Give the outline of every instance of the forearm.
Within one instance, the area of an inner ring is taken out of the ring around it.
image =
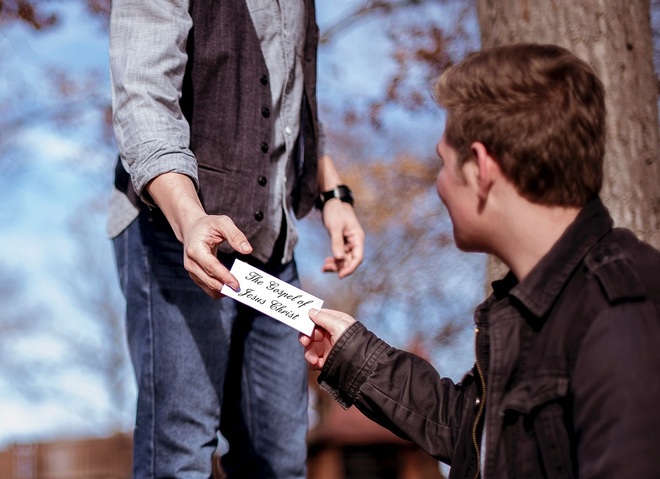
[[[336,168],[333,159],[327,154],[319,157],[318,168],[318,180],[319,190],[321,192],[330,190],[341,184],[342,184],[341,179]]]
[[[147,192],[156,204],[163,212],[171,226],[177,238],[182,242],[188,227],[206,214],[201,203],[192,180],[188,176],[175,173],[165,173],[153,179],[147,186]]]
[[[447,378],[441,378],[430,364],[417,356],[391,347],[379,339],[360,324],[356,323],[348,329],[336,343],[319,378],[322,385],[344,408],[354,404],[367,416],[402,437],[409,439],[438,459],[447,461],[451,458],[455,440],[464,417],[463,411],[468,393]]]

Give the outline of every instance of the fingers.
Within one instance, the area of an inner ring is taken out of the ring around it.
[[[340,279],[348,276],[354,272],[363,261],[365,235],[351,206],[342,202],[330,200],[326,203],[323,213],[324,224],[330,236],[332,257],[326,259],[322,268],[323,272],[337,272]]]
[[[220,292],[221,286],[220,289],[206,284],[200,279],[191,273],[188,274],[194,282],[207,294],[213,299],[218,299],[223,296]]]
[[[299,333],[298,334],[298,339],[301,344],[302,345],[306,347],[307,346],[312,343],[310,342],[312,341],[310,337],[301,332]]]
[[[323,342],[313,342],[306,346],[305,349],[304,356],[306,361],[312,369],[322,369],[324,362],[324,357],[329,351],[324,351]]]
[[[332,227],[328,229],[330,237],[331,243],[331,251],[334,259],[337,263],[343,260],[345,256],[345,247],[344,234],[343,227]]]
[[[344,256],[340,259],[333,257],[328,257],[326,258],[322,267],[322,272],[334,272],[338,273],[338,277],[342,279],[350,275],[357,270],[363,260],[363,242],[358,241],[352,242],[347,238]]]
[[[348,276],[356,270],[363,261],[364,249],[364,240],[365,240],[363,231],[359,227],[355,230],[351,230],[345,235],[346,253],[343,260],[339,265],[338,275],[340,279]]]
[[[309,316],[316,325],[319,326],[328,333],[330,344],[333,347],[336,341],[346,329],[356,321],[348,314],[342,312],[326,309],[319,310],[311,309],[309,313]],[[313,335],[317,332],[318,328],[315,328],[312,334],[312,341],[318,341],[319,337]]]
[[[206,216],[196,222],[185,232],[184,241],[184,266],[195,283],[214,299],[221,297],[220,291],[225,284],[235,290],[239,288],[239,282],[229,271],[226,267],[221,264],[216,255],[218,247],[222,242],[227,241],[233,248],[242,253],[250,253],[252,249],[244,234],[237,228],[231,219],[225,216]]]
[[[221,291],[225,284],[236,291],[241,287],[237,278],[217,259],[217,246],[209,248],[206,243],[202,242],[190,245],[184,249],[184,267],[188,272],[192,280],[213,299],[218,299],[224,296]]]
[[[316,325],[310,336],[299,334],[298,339],[305,349],[304,357],[310,368],[315,370],[322,369],[337,340],[349,326],[355,322],[351,316],[341,312],[330,310],[319,310],[311,309],[309,315]]]
[[[242,254],[249,254],[253,250],[246,237],[235,225],[232,220],[225,216],[219,218],[224,221],[219,221],[219,230],[222,236],[227,239],[228,243],[232,246],[233,249]]]
[[[239,281],[231,274],[227,268],[220,263],[215,254],[218,246],[200,239],[193,240],[184,248],[184,266],[195,283],[203,289],[208,294],[216,300],[219,296],[219,292],[225,284],[235,290],[239,288]]]
[[[313,353],[307,350],[304,355],[305,359],[309,366],[313,370],[321,370],[325,363],[324,359],[317,356]]]
[[[334,257],[326,257],[322,269],[323,272],[338,272],[339,270],[339,265],[337,261],[336,261]]]
[[[305,348],[304,357],[311,369],[316,370],[322,369],[325,363],[325,359],[330,352],[332,348],[324,333],[318,329],[315,329],[311,337],[300,333],[299,336],[299,341]]]

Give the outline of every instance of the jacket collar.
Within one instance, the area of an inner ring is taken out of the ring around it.
[[[500,298],[508,294],[514,298],[538,318],[543,318],[552,306],[573,272],[584,258],[589,250],[607,233],[613,228],[613,221],[607,209],[599,198],[589,201],[581,210],[576,217],[552,248],[539,262],[521,283],[517,283],[514,276],[510,271],[503,279],[492,284],[495,298]]]

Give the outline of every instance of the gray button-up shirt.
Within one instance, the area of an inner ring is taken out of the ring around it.
[[[179,108],[178,103],[187,58],[185,45],[192,21],[188,12],[188,0],[153,0],[146,2],[135,0],[114,0],[111,18],[110,52],[113,105],[113,120],[118,147],[126,169],[131,171],[133,183],[139,195],[150,180],[162,173],[174,171],[188,175],[197,183],[197,169],[193,153],[189,149],[189,127]],[[301,0],[246,0],[269,72],[273,111],[277,115],[271,143],[272,180],[269,185],[270,202],[263,228],[251,240],[254,256],[263,261],[269,258],[284,219],[287,225],[287,238],[282,262],[290,261],[297,236],[294,221],[286,204],[295,182],[294,165],[291,159],[300,128],[300,109],[303,91],[302,59],[305,36],[305,10]],[[107,232],[112,237],[119,235],[138,214],[138,209],[119,191],[113,190],[111,197]]]

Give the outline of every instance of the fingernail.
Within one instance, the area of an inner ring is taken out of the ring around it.
[[[250,252],[250,245],[246,242],[242,242],[239,247],[242,253],[246,253]]]
[[[315,317],[317,315],[319,311],[313,308],[312,307],[309,311],[309,315],[313,317]]]

